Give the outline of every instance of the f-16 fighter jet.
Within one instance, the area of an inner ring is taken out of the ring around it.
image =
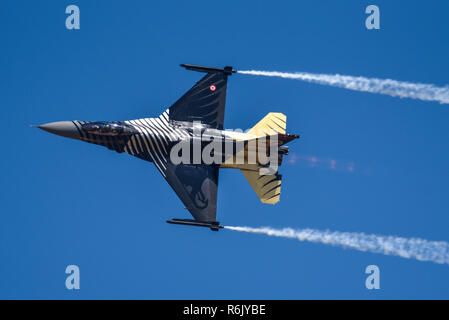
[[[216,68],[181,64],[187,69],[207,74],[169,108],[156,118],[146,118],[124,121],[97,121],[93,122],[76,120],[49,123],[37,126],[42,130],[62,136],[104,146],[119,153],[126,153],[153,163],[174,190],[194,219],[171,219],[167,223],[208,227],[216,232],[222,227],[216,220],[219,168],[232,168],[241,170],[262,202],[275,205],[280,199],[281,176],[278,172],[283,156],[288,154],[289,149],[285,144],[300,136],[286,134],[286,116],[281,113],[270,113],[247,132],[223,130],[228,76],[236,72],[232,67]]]

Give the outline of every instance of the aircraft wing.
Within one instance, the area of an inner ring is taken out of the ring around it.
[[[227,81],[227,77],[233,73],[232,67],[226,67],[222,69],[189,65],[182,65],[185,69],[208,73],[169,108],[169,118],[171,122],[188,122],[199,121],[211,128],[222,130],[223,128],[224,116],[226,99]]]
[[[182,64],[186,69],[205,73],[207,74],[169,108],[168,115],[170,123],[190,123],[198,121],[210,128],[223,130],[224,115],[226,99],[227,81],[228,76],[237,71],[228,66],[223,68],[224,69]],[[216,214],[219,168],[215,165],[193,164],[173,164],[167,155],[166,167],[163,171],[164,176],[196,221],[204,222],[214,230],[220,227],[216,223]],[[170,223],[177,223],[204,226],[185,219],[174,219]]]
[[[204,222],[216,222],[216,217],[217,195],[219,170],[218,166],[210,165],[193,165],[180,164],[176,165],[168,161],[165,173],[165,178],[170,185],[182,201],[185,206],[196,220]]]

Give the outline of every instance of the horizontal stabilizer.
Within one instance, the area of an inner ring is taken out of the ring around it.
[[[282,176],[278,174],[268,175],[260,175],[259,171],[241,170],[244,175],[254,190],[261,201],[262,202],[268,204],[274,204],[279,202],[280,198],[281,184]]]
[[[287,120],[285,115],[281,113],[270,112],[252,128],[247,133],[252,134],[258,136],[272,135],[281,134],[286,135],[286,120]]]

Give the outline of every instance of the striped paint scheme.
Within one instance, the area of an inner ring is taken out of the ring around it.
[[[113,137],[90,134],[81,129],[81,125],[88,123],[85,121],[72,121],[78,129],[82,140],[87,142],[105,146],[120,153],[125,152],[129,154],[154,163],[163,176],[166,177],[166,165],[168,160],[170,145],[175,143],[186,137],[190,136],[189,132],[181,128],[177,128],[169,124],[169,111],[168,109],[156,118],[146,118],[123,121],[126,125],[130,125],[139,133],[126,137]]]
[[[88,133],[80,127],[88,122],[82,121],[73,121],[79,132],[82,140],[87,142],[105,146],[120,153],[124,152],[142,159],[153,162],[162,175],[167,179],[167,164],[172,146],[184,139],[193,139],[192,127],[185,127],[177,125],[170,121],[169,108],[156,118],[144,118],[120,122],[132,126],[137,133],[127,136],[120,136],[116,137],[97,135]],[[207,128],[203,133],[206,138],[214,136],[221,137],[233,142],[233,154],[224,156],[227,160],[235,158],[237,152],[249,152],[247,145],[241,150],[235,144],[239,141],[247,142],[264,136],[281,134],[285,133],[286,123],[286,116],[281,113],[270,113],[246,133],[241,133]],[[263,176],[259,171],[261,165],[251,164],[221,163],[220,167],[240,169],[251,185],[262,202],[273,204],[280,200],[281,176],[277,172]]]

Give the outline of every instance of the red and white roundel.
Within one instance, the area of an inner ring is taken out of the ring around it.
[[[210,85],[210,87],[209,87],[211,91],[215,91],[216,90],[216,86],[214,85]]]

